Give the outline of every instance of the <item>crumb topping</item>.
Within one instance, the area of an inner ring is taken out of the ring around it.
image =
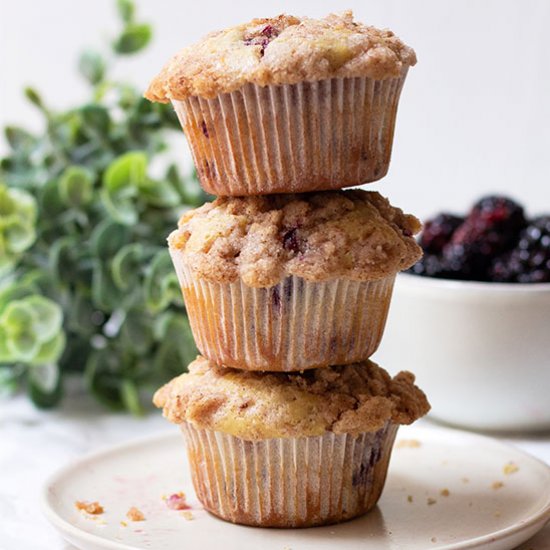
[[[104,513],[104,507],[96,501],[92,502],[80,501],[76,501],[75,506],[78,510],[83,511],[91,515],[100,515]]]
[[[179,223],[179,228],[170,235],[168,240],[171,253],[183,255],[183,261],[197,277],[213,282],[232,283],[240,277],[245,284],[252,287],[269,287],[279,283],[285,277],[295,275],[310,281],[320,281],[342,278],[357,280],[377,280],[408,268],[420,258],[421,250],[413,237],[420,229],[421,224],[414,216],[405,214],[377,192],[354,189],[301,194],[289,194],[243,197],[222,197],[184,214]]]
[[[282,15],[273,18],[255,19],[247,23],[209,34],[196,44],[187,47],[172,57],[151,83],[144,96],[152,101],[167,102],[172,99],[179,100],[190,96],[213,97],[218,94],[234,91],[248,83],[256,84],[261,86],[291,84],[303,81],[315,81],[336,77],[368,77],[379,80],[398,77],[409,67],[416,63],[415,51],[407,46],[389,30],[381,30],[355,21],[351,10],[340,14],[332,14],[322,19],[315,19]]]
[[[414,385],[414,375],[409,372],[401,372],[392,378],[385,370],[369,360],[351,365],[315,369],[301,373],[261,373],[218,367],[200,355],[189,367],[189,372],[177,377],[157,391],[154,397],[155,406],[163,409],[164,417],[177,424],[188,422],[197,427],[219,431],[250,440],[277,437],[293,437],[321,435],[327,432],[357,434],[377,431],[389,422],[408,425],[428,412],[430,407],[424,393]]]

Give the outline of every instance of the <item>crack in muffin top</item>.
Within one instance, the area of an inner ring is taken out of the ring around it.
[[[393,378],[383,369],[369,360],[351,365],[322,368],[300,373],[257,373],[221,367],[200,356],[189,367],[189,372],[176,377],[155,393],[154,402],[168,420],[177,424],[189,422],[197,428],[218,431],[249,440],[277,437],[295,437],[318,436],[327,432],[357,434],[377,431],[389,422],[396,424],[409,424],[427,413],[430,407],[425,395],[414,383],[414,375],[409,372],[400,372]]]
[[[416,53],[389,30],[381,30],[355,21],[351,10],[340,14],[332,14],[322,19],[316,19],[283,15],[273,18],[255,19],[247,23],[209,34],[196,44],[187,47],[172,57],[150,84],[144,96],[152,101],[167,102],[172,99],[181,100],[191,96],[211,98],[221,93],[233,92],[249,82],[260,86],[292,84],[304,81],[314,81],[337,77],[368,77],[378,80],[400,77],[406,69],[416,63]]]
[[[313,283],[341,278],[359,281],[378,280],[408,268],[420,258],[422,253],[413,236],[422,228],[418,219],[390,205],[389,201],[376,192],[357,189],[311,193],[242,197],[221,197],[183,215],[178,228],[168,238],[170,252],[187,266],[197,278],[217,283],[232,283],[240,279],[248,286],[262,288],[274,286],[287,276],[297,276]]]

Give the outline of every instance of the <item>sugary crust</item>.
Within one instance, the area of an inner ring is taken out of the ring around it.
[[[167,102],[171,99],[183,99],[189,96],[213,97],[218,94],[234,91],[247,83],[253,83],[261,86],[291,84],[303,81],[314,81],[336,77],[368,77],[379,80],[398,77],[404,69],[417,63],[414,50],[407,46],[389,30],[381,30],[355,22],[351,10],[340,14],[332,14],[320,20],[283,15],[273,18],[255,19],[247,23],[209,34],[196,44],[185,48],[173,57],[150,84],[145,96],[152,101]]]
[[[272,373],[258,373],[219,367],[200,356],[189,366],[189,372],[174,379],[156,392],[153,403],[163,409],[164,417],[177,424],[188,422],[199,428],[219,431],[250,440],[278,437],[296,437],[322,435],[327,432],[357,434],[377,431],[389,421],[396,424],[410,424],[428,412],[430,406],[423,392],[414,385],[414,375],[408,372],[401,372],[392,378],[386,371],[370,361],[345,366],[324,368],[294,374]]]
[[[420,222],[413,216],[405,214],[378,193],[359,190],[347,190],[300,194],[290,194],[248,197],[221,197],[185,214],[180,220],[179,228],[168,237],[171,253],[182,254],[184,261],[197,277],[213,282],[232,283],[240,277],[245,284],[252,287],[271,287],[291,274],[309,281],[321,281],[343,278],[362,281],[379,279],[408,268],[420,258],[421,250],[412,236],[420,230]]]

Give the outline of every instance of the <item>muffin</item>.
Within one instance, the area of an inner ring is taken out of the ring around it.
[[[169,237],[169,248],[182,289],[193,335],[201,353],[218,364],[249,370],[296,371],[338,364],[347,364],[366,359],[375,352],[382,336],[396,273],[411,266],[422,254],[413,237],[420,228],[419,220],[393,207],[379,193],[360,190],[347,190],[303,194],[271,195],[260,197],[223,197],[184,214],[177,229]]]
[[[197,44],[186,48],[173,57],[151,83],[144,97],[153,101],[172,102],[189,142],[201,184],[207,192],[217,195],[248,195],[303,192],[336,189],[378,180],[388,172],[398,101],[408,68],[416,63],[416,54],[389,30],[380,30],[354,21],[352,11],[318,20],[282,15],[274,18],[256,19],[241,25],[209,34]]]
[[[392,379],[386,371],[369,361],[294,374],[276,373],[257,373],[218,367],[201,356],[189,366],[189,372],[179,376],[157,391],[153,400],[167,419],[179,425],[185,437],[194,486],[199,499],[208,511],[230,522],[267,527],[304,527],[341,522],[365,513],[375,505],[383,489],[393,443],[399,424],[409,424],[428,412],[429,405],[423,392],[414,385],[414,375],[403,371]]]

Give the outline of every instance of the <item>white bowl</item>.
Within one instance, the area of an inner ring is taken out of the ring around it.
[[[390,372],[406,369],[416,374],[418,384],[426,393],[432,405],[431,416],[442,421],[474,429],[508,431],[550,429],[550,284],[514,284],[453,281],[402,274],[397,278],[384,338],[375,359]]]

